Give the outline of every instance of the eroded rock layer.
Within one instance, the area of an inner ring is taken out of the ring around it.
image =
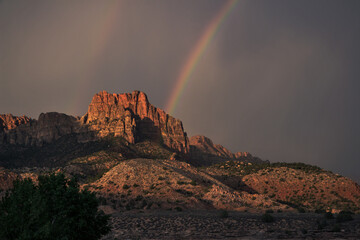
[[[38,120],[32,120],[27,117],[15,117],[11,115],[0,115],[0,143],[15,144],[27,146],[41,146],[45,143],[50,143],[65,135],[74,134],[79,142],[85,142],[94,140],[111,134],[122,137],[132,144],[145,139],[158,142],[163,144],[170,149],[185,154],[189,152],[188,139],[183,127],[182,122],[150,104],[145,93],[137,91],[131,93],[119,94],[111,94],[104,91],[94,95],[87,112],[82,118],[77,118],[65,114],[53,112],[41,114]]]
[[[105,136],[112,133],[116,136],[123,136],[128,142],[133,143],[145,139],[162,142],[166,146],[181,153],[188,153],[189,149],[187,136],[185,132],[181,121],[172,117],[162,110],[150,104],[145,93],[139,91],[135,91],[131,93],[117,94],[111,94],[104,91],[94,96],[89,106],[88,111],[82,118],[83,123],[88,125],[93,130],[98,132],[99,136]]]

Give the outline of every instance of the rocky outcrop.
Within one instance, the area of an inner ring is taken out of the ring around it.
[[[13,186],[13,181],[17,179],[18,177],[18,175],[2,167],[0,167],[0,198],[4,190],[7,190]]]
[[[117,94],[111,94],[105,91],[102,91],[94,96],[89,106],[88,111],[82,118],[83,123],[88,125],[91,129],[98,132],[98,135],[102,137],[111,134],[124,137],[128,142],[133,143],[146,139],[160,142],[171,149],[185,154],[189,152],[188,139],[181,121],[172,117],[160,109],[150,104],[145,93],[139,91],[135,91],[131,93]]]
[[[252,157],[252,155],[248,152],[238,152],[234,153],[234,156],[236,159],[244,157],[246,158],[247,157]]]
[[[31,119],[26,116],[20,116],[22,117],[14,116],[11,114],[0,114],[0,132],[7,130],[13,129],[19,126],[20,125],[28,123]]]
[[[82,118],[76,118],[65,114],[53,112],[47,113],[42,113],[36,121],[26,117],[14,117],[11,115],[1,115],[0,120],[0,143],[17,144],[27,146],[41,146],[46,143],[50,143],[66,135],[73,134],[79,142],[85,142],[90,141],[110,135],[120,136],[132,144],[144,140],[149,140],[161,143],[170,149],[177,152],[185,154],[189,152],[188,138],[183,128],[182,122],[150,104],[145,93],[139,91],[135,91],[131,93],[117,94],[111,94],[104,91],[94,95],[87,112]]]
[[[254,157],[250,153],[246,152],[240,152],[232,153],[231,151],[219,144],[214,144],[211,139],[200,135],[191,137],[189,140],[190,146],[190,154],[192,159],[199,165],[209,165],[229,160],[239,160],[247,162],[259,163],[264,162],[260,158]]]
[[[3,143],[23,145],[24,146],[41,146],[45,143],[50,143],[58,139],[63,136],[74,133],[80,133],[85,131],[81,125],[80,127],[80,121],[76,118],[65,114],[54,112],[48,113],[41,113],[38,120],[32,120],[11,129],[5,130],[2,140]]]
[[[234,154],[232,153],[227,149],[221,145],[219,144],[214,144],[211,139],[208,138],[204,136],[198,135],[194,136],[189,139],[190,145],[195,147],[198,150],[205,154],[213,155],[216,156],[224,158],[234,158]]]

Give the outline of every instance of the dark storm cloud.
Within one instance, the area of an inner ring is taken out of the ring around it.
[[[234,151],[249,151],[263,158],[273,161],[300,161],[317,165],[359,180],[360,158],[360,110],[359,106],[360,46],[360,1],[266,1],[259,1],[239,1],[236,7],[220,29],[199,63],[181,99],[174,116],[182,119],[189,135],[198,134],[206,135]],[[41,111],[58,111],[82,116],[93,94],[103,89],[113,92],[127,92],[136,89],[145,91],[154,105],[164,107],[180,70],[190,51],[207,25],[223,5],[223,1],[121,1],[108,34],[106,20],[116,2],[108,1],[1,1],[0,6],[0,112],[8,112],[36,117]],[[94,55],[98,39],[106,34],[104,44],[99,52]]]

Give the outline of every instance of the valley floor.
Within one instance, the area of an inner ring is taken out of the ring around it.
[[[325,219],[322,214],[302,213],[271,213],[276,221],[268,223],[262,221],[262,214],[258,214],[243,212],[230,212],[228,217],[222,216],[223,212],[219,211],[186,211],[180,212],[168,211],[133,212],[130,211],[113,214],[111,219],[113,228],[112,232],[101,240],[120,239],[226,239],[360,239],[360,215],[354,216],[354,220],[339,224],[333,219]]]

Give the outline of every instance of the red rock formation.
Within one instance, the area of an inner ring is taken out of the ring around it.
[[[234,154],[231,151],[219,144],[214,144],[211,139],[207,138],[208,137],[198,135],[191,137],[189,141],[190,145],[191,152],[190,152],[192,160],[194,160],[196,164],[201,165],[208,165],[225,161],[230,160],[239,160],[243,161],[256,163],[260,163],[265,162],[258,157],[253,157],[250,153],[246,152],[238,152]]]
[[[252,157],[252,155],[248,152],[236,152],[234,155],[235,158],[239,158],[246,157],[244,158],[248,157]]]
[[[4,130],[3,135],[4,136],[0,139],[0,143],[4,142],[11,144],[17,144],[27,146],[41,146],[45,143],[49,143],[60,138],[62,136],[76,132],[80,132],[79,130],[80,128],[78,120],[74,117],[61,113],[51,112],[49,113],[41,113],[38,120],[29,120],[24,124],[20,124],[17,126],[7,130]]]
[[[18,175],[8,170],[3,168],[4,167],[0,167],[0,198],[1,196],[1,190],[6,190],[10,189],[13,185],[13,181],[17,179]]]
[[[214,144],[211,139],[208,138],[204,136],[198,135],[199,136],[194,136],[189,139],[190,145],[195,147],[202,152],[208,154],[213,155],[224,158],[234,158],[234,154],[232,153],[227,149],[221,145],[219,144]]]
[[[49,143],[58,139],[63,136],[75,133],[78,141],[83,142],[94,140],[93,132],[98,137],[102,137],[112,134],[123,137],[130,143],[135,143],[144,139],[148,139],[162,143],[169,148],[178,152],[186,154],[189,152],[188,138],[185,132],[181,121],[170,116],[162,110],[157,108],[150,104],[146,96],[143,92],[135,91],[131,93],[119,94],[110,94],[104,91],[94,96],[88,108],[88,112],[80,119],[56,112],[41,114],[38,120],[32,120],[26,117],[14,117],[11,115],[0,115],[0,143],[17,144],[28,146],[41,146],[45,143]]]
[[[117,94],[112,94],[102,91],[94,96],[89,106],[88,111],[82,118],[83,123],[89,125],[91,129],[99,132],[99,136],[105,136],[113,132],[117,136],[123,136],[128,142],[133,143],[142,139],[150,139],[156,141],[160,141],[168,147],[179,152],[186,153],[189,151],[188,140],[181,121],[172,117],[162,110],[157,108],[150,104],[145,93],[139,91],[135,91],[131,93]]]
[[[4,130],[8,130],[13,129],[22,124],[24,124],[28,123],[31,119],[25,116],[18,117],[11,114],[0,114],[0,131]]]

